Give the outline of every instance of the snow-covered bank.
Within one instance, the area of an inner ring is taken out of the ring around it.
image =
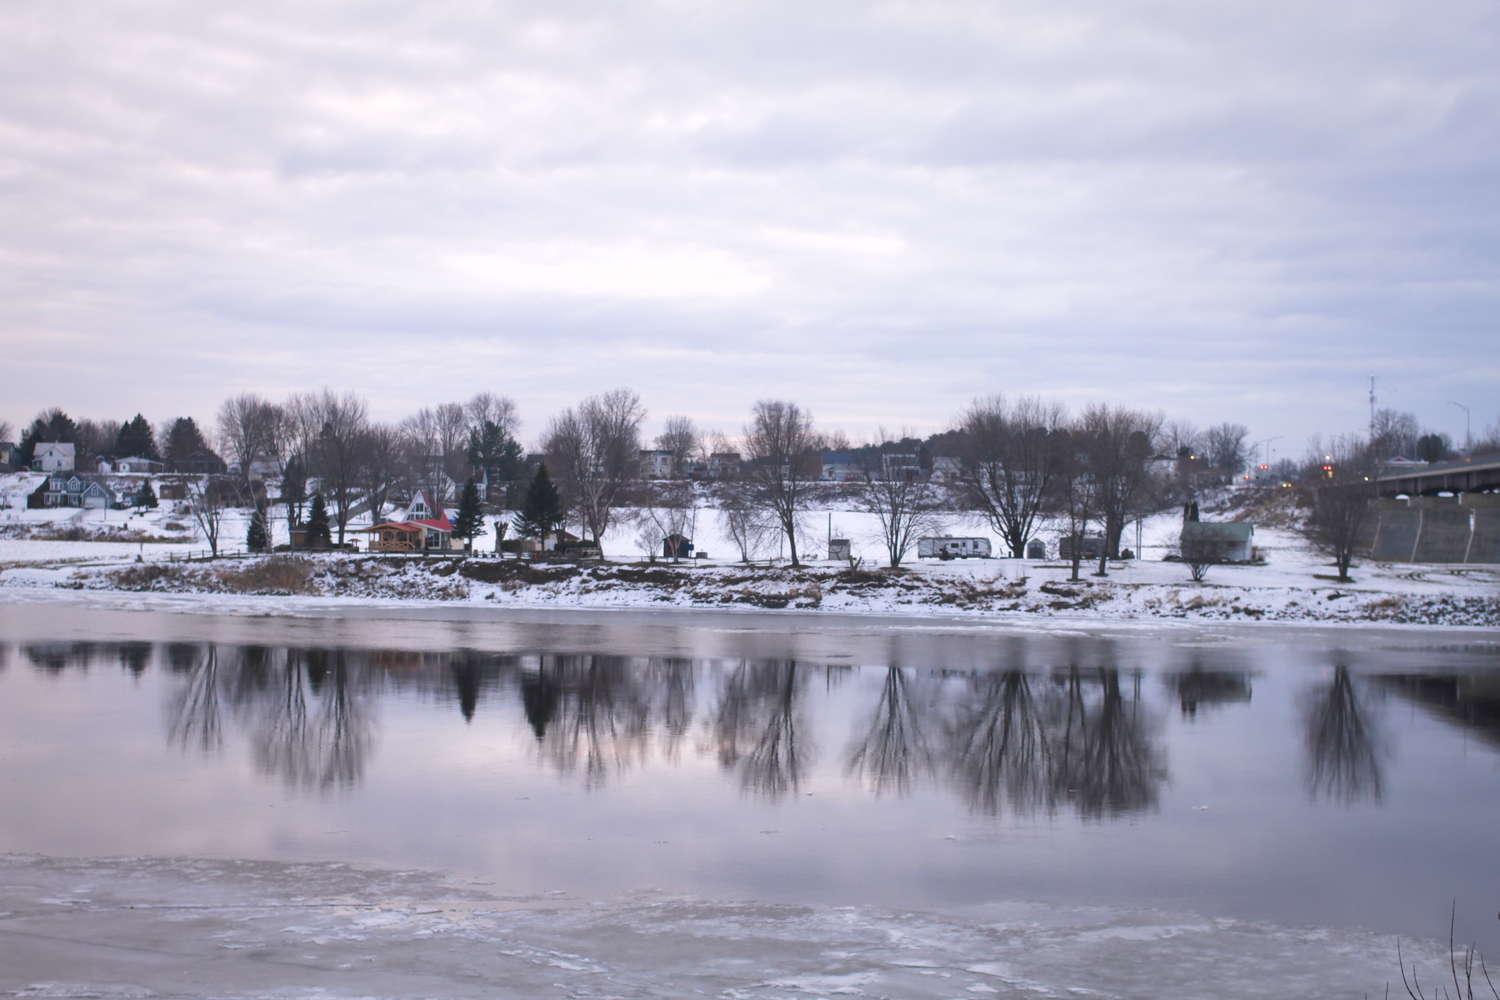
[[[827,564],[802,567],[581,562],[537,563],[511,559],[420,558],[339,554],[226,560],[199,563],[127,562],[102,558],[87,566],[68,561],[41,560],[0,569],[0,586],[191,595],[269,595],[334,598],[346,601],[421,601],[517,608],[758,609],[907,616],[939,613],[956,617],[1008,615],[1119,620],[1141,619],[1376,623],[1500,627],[1500,573],[1493,567],[1435,566],[1365,566],[1354,585],[1320,579],[1319,566],[1216,566],[1209,580],[1195,585],[1177,563],[1113,562],[1108,576],[1070,580],[1070,568],[1061,564],[988,561],[919,565],[893,572]]]
[[[583,564],[337,554],[188,563],[166,561],[207,547],[184,514],[167,509],[126,513],[99,510],[13,509],[20,494],[12,490],[13,508],[0,512],[0,601],[8,588],[58,588],[143,594],[169,594],[220,602],[232,595],[283,595],[286,601],[413,602],[512,608],[764,609],[877,615],[1132,620],[1255,621],[1500,626],[1500,566],[1359,564],[1352,585],[1333,581],[1334,568],[1295,529],[1298,512],[1283,502],[1258,506],[1256,544],[1266,564],[1211,567],[1203,583],[1194,583],[1185,565],[1163,559],[1174,551],[1182,520],[1175,512],[1147,519],[1127,540],[1143,557],[1110,563],[1107,577],[1094,576],[1086,564],[1081,581],[1070,581],[1071,567],[1059,563],[993,559],[947,562],[909,560],[899,572],[879,569],[873,516],[855,511],[825,511],[816,516],[830,537],[853,538],[857,565],[810,558],[806,567],[794,569],[781,562],[744,565],[722,557],[679,564],[639,562],[641,544],[627,516],[604,540],[605,560]],[[713,511],[704,509],[693,527],[699,548],[726,557],[734,550]],[[235,512],[224,530],[224,548],[237,548],[244,534],[243,512]],[[1000,541],[974,519],[955,515],[951,530]],[[475,550],[493,549],[493,535],[481,535]],[[1252,512],[1230,505],[1219,516],[1244,516]]]
[[[363,870],[349,865],[167,859],[70,859],[0,856],[0,992],[14,996],[415,997],[659,997],[780,998],[834,996],[925,998],[1048,996],[1273,998],[1378,995],[1399,977],[1394,938],[1339,928],[1291,928],[1143,909],[1087,908],[1016,902],[949,914],[668,897],[648,889],[621,899],[593,900],[559,892],[517,897],[488,880],[414,871]],[[1403,941],[1402,955],[1431,976],[1446,968],[1446,948],[1434,942]]]

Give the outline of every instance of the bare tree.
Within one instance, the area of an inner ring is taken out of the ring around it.
[[[462,404],[454,402],[437,405],[433,410],[437,435],[438,452],[442,457],[443,471],[453,483],[460,483],[468,477],[467,448],[470,427],[466,407]]]
[[[1087,456],[1083,451],[1082,435],[1071,429],[1062,429],[1055,434],[1054,446],[1055,450],[1052,488],[1049,493],[1049,510],[1052,516],[1061,523],[1064,537],[1070,540],[1073,581],[1079,581],[1083,549],[1083,540],[1090,523],[1096,520],[1098,510],[1094,479],[1089,471]]]
[[[404,437],[397,429],[388,424],[376,423],[368,426],[363,432],[358,452],[360,463],[359,479],[370,511],[372,525],[379,523],[391,493],[403,480],[409,466]]]
[[[656,438],[656,448],[671,453],[671,475],[675,478],[679,478],[683,475],[686,464],[696,457],[701,448],[702,437],[691,418],[686,416],[670,416],[665,419],[663,433]]]
[[[856,487],[859,504],[864,511],[874,515],[878,521],[882,544],[886,551],[891,569],[897,568],[920,537],[940,531],[944,520],[942,499],[936,488],[925,480],[920,469],[888,462],[885,454],[872,447],[857,453],[862,478]],[[883,429],[878,432],[881,441],[887,439]]]
[[[638,475],[640,442],[639,428],[646,414],[637,393],[625,387],[583,400],[576,410],[569,408],[550,422],[544,441],[544,449],[572,509],[576,510],[585,529],[598,545],[613,521],[614,511]]]
[[[1079,417],[1076,440],[1086,460],[1088,474],[1092,481],[1093,501],[1103,528],[1099,573],[1107,572],[1107,559],[1119,555],[1120,540],[1125,525],[1131,518],[1158,510],[1164,490],[1153,479],[1151,463],[1162,420],[1160,414],[1101,404],[1090,404]]]
[[[1362,439],[1351,435],[1336,437],[1325,451],[1314,442],[1315,453],[1310,457],[1316,484],[1309,490],[1312,509],[1304,529],[1308,538],[1334,559],[1339,582],[1349,582],[1349,569],[1356,550],[1363,543],[1374,510],[1376,461],[1374,453]]]
[[[12,442],[13,426],[9,421],[4,420],[0,420],[0,441],[8,442]]]
[[[1186,459],[1195,457],[1203,447],[1204,435],[1190,420],[1175,420],[1165,424],[1162,433],[1164,450],[1171,458]]]
[[[719,504],[719,521],[740,553],[742,562],[750,563],[765,544],[777,531],[776,525],[768,519],[766,513],[749,498],[743,484],[731,483],[721,493]]]
[[[368,423],[366,401],[350,392],[340,395],[325,388],[312,402],[312,420],[318,431],[310,443],[311,453],[310,471],[319,479],[320,491],[333,502],[333,512],[338,531],[338,543],[342,546],[356,495],[362,462],[362,448]]]
[[[252,463],[259,459],[279,457],[284,438],[283,429],[285,415],[281,407],[253,393],[243,393],[224,401],[219,410],[217,420],[219,439],[229,458],[239,464],[241,477],[249,479]]]
[[[1055,451],[1058,430],[1063,426],[1065,411],[1060,404],[1046,402],[1037,397],[1023,397],[1012,403],[999,394],[975,400],[960,420],[960,479],[968,504],[978,511],[1009,547],[1011,555],[1020,559],[1044,512],[1057,466]]]
[[[434,502],[440,504],[452,499],[454,484],[466,477],[468,430],[466,411],[462,404],[448,403],[432,408],[424,407],[402,421],[400,428],[409,445],[413,476],[419,488],[426,490]]]
[[[1246,442],[1249,432],[1245,426],[1231,423],[1223,423],[1208,429],[1205,435],[1205,447],[1210,462],[1213,467],[1230,471],[1237,474],[1244,469],[1248,461]]]
[[[212,556],[217,557],[225,513],[225,505],[221,490],[215,487],[210,476],[192,481],[189,487],[187,501],[190,514],[209,545]]]
[[[1415,415],[1410,413],[1402,413],[1389,409],[1380,409],[1374,413],[1370,433],[1369,447],[1375,462],[1380,463],[1396,457],[1415,457],[1418,439],[1421,435],[1420,425]]]
[[[796,538],[800,520],[814,494],[821,476],[821,465],[818,454],[819,440],[813,432],[811,415],[793,403],[779,400],[761,400],[753,407],[751,423],[745,428],[744,438],[749,472],[747,497],[750,501],[767,513],[787,539],[792,566],[799,566]]]
[[[636,517],[643,529],[642,540],[649,540],[648,554],[654,559],[655,553],[663,550],[662,542],[666,543],[664,553],[675,562],[679,561],[691,527],[697,497],[691,484],[680,481],[659,482],[645,481],[641,486]]]
[[[514,437],[518,434],[521,424],[516,403],[508,397],[499,396],[487,391],[483,391],[476,394],[465,406],[469,430],[482,429],[486,422],[493,423],[502,429],[507,436]]]

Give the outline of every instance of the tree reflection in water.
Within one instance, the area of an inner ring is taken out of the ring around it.
[[[173,670],[184,675],[184,681],[171,698],[169,709],[168,740],[186,750],[194,748],[204,752],[215,752],[223,748],[222,724],[219,699],[218,650],[215,646],[202,647],[174,644],[172,655]]]
[[[901,667],[889,667],[886,672],[879,701],[870,719],[864,738],[851,746],[846,765],[847,772],[878,795],[888,792],[905,795],[910,792],[914,780],[931,774],[934,762],[933,751],[924,730],[923,716],[927,708],[926,700],[912,696],[913,682]]]
[[[616,771],[642,760],[649,750],[650,707],[640,688],[638,676],[629,661],[614,657],[592,656],[542,656],[539,671],[544,683],[558,694],[550,722],[532,728],[539,733],[540,756],[563,773],[582,773],[587,787],[599,787]]]
[[[1060,679],[1065,691],[1065,712],[1060,734],[1054,740],[1053,795],[1072,802],[1082,818],[1095,819],[1154,809],[1167,774],[1161,753],[1150,736],[1148,716],[1140,702],[1140,675],[1134,675],[1133,695],[1128,704],[1121,691],[1119,670],[1105,667],[1088,676],[1074,666]],[[1093,698],[1084,690],[1098,685]]]
[[[797,661],[769,661],[765,662],[742,662],[732,671],[724,686],[713,725],[714,744],[721,767],[739,772],[742,788],[776,800],[797,791],[812,763],[810,749],[803,745],[800,698],[808,668],[799,668]]]
[[[169,650],[169,663],[181,679],[169,702],[168,739],[182,746],[215,752],[223,747],[222,703],[226,694],[248,725],[253,758],[259,771],[298,789],[351,789],[361,781],[372,742],[372,723],[355,654],[340,650],[287,650],[279,654],[261,647],[190,647],[180,643]]]
[[[1052,755],[1047,732],[1032,690],[1032,679],[1023,669],[981,673],[970,678],[967,692],[948,731],[948,749],[953,777],[973,810],[988,815],[1000,815],[1003,805],[1020,815],[1029,815],[1052,808]]]
[[[385,686],[415,689],[455,703],[467,724],[483,711],[484,699],[517,694],[540,761],[595,788],[655,753],[674,763],[687,751],[713,756],[745,791],[776,800],[799,792],[817,758],[805,702],[814,676],[837,682],[848,670],[776,659],[715,663],[685,659],[450,652],[361,651],[244,646],[54,643],[20,647],[37,669],[50,675],[109,658],[135,676],[157,663],[169,677],[168,740],[186,749],[215,752],[224,747],[230,717],[247,734],[257,770],[302,790],[350,789],[362,781],[373,740],[373,698]],[[1016,669],[958,675],[897,667],[885,668],[873,705],[842,758],[846,774],[877,795],[910,795],[923,781],[946,780],[978,814],[1029,816],[1068,807],[1090,820],[1155,808],[1167,772],[1154,737],[1154,718],[1140,702],[1140,679],[1103,666],[1068,668],[1048,675]],[[1379,794],[1379,777],[1347,672],[1342,669],[1310,717],[1311,786],[1321,794]],[[718,689],[710,705],[699,705],[700,687],[711,679]],[[1248,696],[1248,683],[1227,685],[1232,697]]]
[[[1346,664],[1337,663],[1329,685],[1313,693],[1306,706],[1305,717],[1307,754],[1305,784],[1309,796],[1350,805],[1366,798],[1379,802],[1383,793],[1383,780],[1377,752],[1378,737],[1367,709],[1362,703]]]

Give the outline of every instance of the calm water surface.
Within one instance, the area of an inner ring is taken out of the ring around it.
[[[561,890],[589,898],[650,887],[720,898],[953,909],[1007,898],[1180,908],[1200,913],[1439,936],[1457,899],[1461,933],[1495,949],[1500,892],[1500,653],[1490,637],[1426,632],[1241,629],[1053,633],[832,619],[718,615],[515,616],[483,622],[345,617],[282,619],[114,612],[38,605],[0,608],[0,852],[329,860],[455,870],[522,893]]]

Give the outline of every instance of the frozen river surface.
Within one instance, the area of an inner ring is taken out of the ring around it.
[[[479,621],[358,611],[291,617],[182,615],[38,604],[0,607],[0,995],[564,997],[1364,996],[1396,979],[1395,938],[1435,976],[1453,901],[1461,936],[1496,954],[1500,880],[1492,846],[1500,823],[1500,650],[1491,636],[1431,631],[1222,628],[1055,630],[770,615],[514,614]]]

